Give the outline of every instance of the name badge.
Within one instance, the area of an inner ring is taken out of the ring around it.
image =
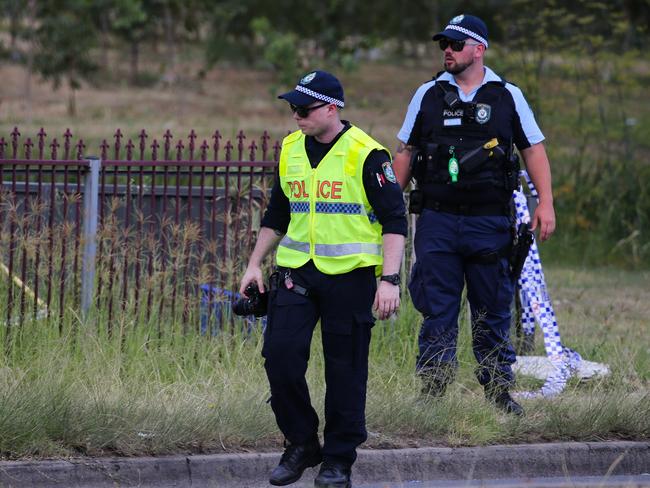
[[[443,121],[444,126],[458,126],[462,124],[462,119],[460,118],[451,118],[449,119],[444,119],[444,123]]]

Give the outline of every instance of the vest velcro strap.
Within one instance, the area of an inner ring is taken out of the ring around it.
[[[361,254],[382,255],[382,246],[377,244],[367,243],[348,243],[344,244],[316,244],[315,249],[315,256],[331,257],[335,257]]]
[[[286,235],[285,235],[281,241],[279,245],[295,251],[303,252],[308,254],[310,251],[310,246],[309,242],[303,242],[295,241]]]

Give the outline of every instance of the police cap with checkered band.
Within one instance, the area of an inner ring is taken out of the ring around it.
[[[318,101],[322,101],[333,104],[339,107],[344,107],[344,94],[342,85],[334,75],[324,71],[316,70],[307,74],[300,79],[294,90],[278,96],[278,98],[285,99],[290,103],[297,106],[307,106]]]
[[[486,24],[479,18],[472,15],[462,14],[451,19],[445,29],[432,37],[433,41],[437,41],[444,38],[461,41],[470,37],[484,45],[486,49],[488,46],[488,33]]]

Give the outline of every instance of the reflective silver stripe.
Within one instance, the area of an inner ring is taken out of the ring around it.
[[[382,246],[378,244],[364,243],[348,243],[346,244],[317,244],[315,247],[315,254],[318,256],[333,257],[360,254],[382,255]]]
[[[295,241],[285,235],[285,236],[281,241],[279,245],[293,250],[306,253],[310,253],[310,244],[307,242],[303,242]]]

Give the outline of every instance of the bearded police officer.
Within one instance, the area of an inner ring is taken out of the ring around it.
[[[471,15],[459,15],[451,20],[444,30],[434,36],[444,54],[444,72],[418,88],[410,103],[403,125],[398,134],[399,144],[394,166],[400,185],[405,188],[412,176],[418,185],[411,195],[410,204],[414,213],[419,213],[415,236],[416,259],[409,287],[414,304],[424,317],[419,337],[419,351],[416,368],[424,383],[424,393],[440,397],[454,377],[457,366],[456,345],[458,333],[458,318],[463,286],[466,281],[472,319],[473,351],[478,362],[476,373],[488,399],[503,411],[522,415],[523,409],[508,393],[514,381],[511,365],[516,359],[509,337],[510,307],[514,291],[508,268],[508,256],[512,240],[511,193],[518,183],[518,160],[513,147],[518,149],[539,192],[539,204],[532,219],[532,230],[538,229],[542,241],[550,237],[555,226],[549,162],[542,142],[544,138],[520,89],[504,80],[483,64],[483,57],[488,46],[488,29],[481,19]]]
[[[264,289],[261,266],[264,257],[277,247],[278,287],[271,291],[267,325],[262,353],[271,390],[271,405],[279,427],[286,439],[286,450],[270,478],[272,485],[286,485],[297,481],[307,467],[323,464],[315,481],[316,487],[348,487],[357,446],[366,440],[365,407],[369,344],[374,320],[372,310],[382,319],[392,314],[400,302],[399,270],[407,227],[402,193],[394,175],[388,151],[360,129],[339,117],[344,104],[344,91],[337,78],[325,71],[314,71],[301,79],[295,89],[280,96],[289,103],[299,130],[284,138],[280,157],[279,172],[254,250],[241,283],[240,293],[252,282]],[[319,419],[311,404],[305,377],[313,329],[320,318],[326,381],[324,441],[321,449],[318,436]],[[376,274],[383,273],[377,286]]]

